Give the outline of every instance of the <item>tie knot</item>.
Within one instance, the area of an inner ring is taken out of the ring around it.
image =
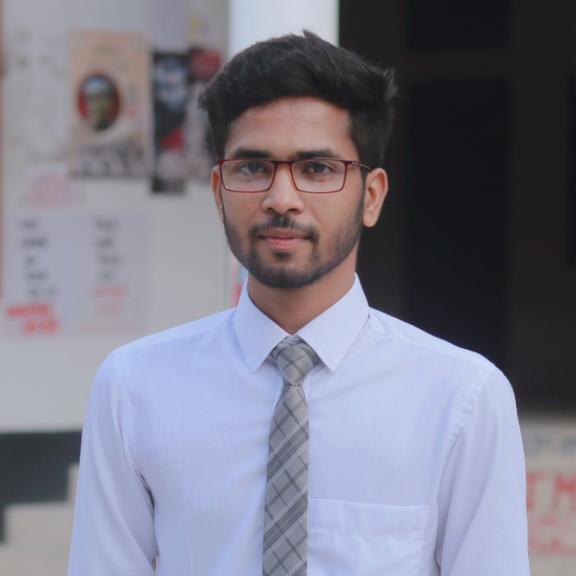
[[[320,360],[314,351],[308,344],[298,337],[287,337],[276,346],[271,353],[271,355],[283,377],[284,381],[294,386],[300,386],[306,375],[315,365]]]

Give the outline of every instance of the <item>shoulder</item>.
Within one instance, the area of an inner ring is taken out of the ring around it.
[[[510,383],[501,370],[481,354],[458,346],[403,321],[377,310],[371,309],[370,325],[372,331],[377,334],[382,350],[391,349],[388,358],[392,358],[404,376],[402,380],[403,390],[411,390],[415,395],[426,399],[427,410],[431,412],[436,408],[451,431],[450,437],[454,440],[463,428],[480,419],[487,427],[489,422],[495,423],[505,421],[516,422],[517,416],[514,392]]]
[[[137,339],[121,346],[114,351],[116,354],[125,354],[129,355],[144,350],[150,350],[156,348],[161,348],[172,345],[176,345],[183,341],[199,339],[227,326],[230,319],[234,313],[235,309],[227,309],[218,313],[163,330]]]
[[[464,412],[470,414],[476,407],[480,397],[488,397],[493,404],[514,401],[514,394],[509,381],[499,368],[483,355],[456,345],[381,311],[370,309],[370,325],[372,333],[376,334],[383,356],[388,351],[387,358],[393,358],[396,365],[401,366],[404,374],[409,374],[410,387],[422,386],[438,400],[450,398],[460,406]]]
[[[470,370],[491,373],[500,370],[489,360],[478,353],[451,343],[439,337],[433,335],[415,326],[376,309],[370,308],[370,316],[373,329],[386,335],[386,340],[392,340],[400,350],[421,356],[423,361],[430,360],[443,361],[452,365],[466,367]]]
[[[230,321],[235,311],[231,309],[146,336],[123,345],[110,352],[100,366],[93,381],[90,392],[87,421],[96,421],[104,414],[109,414],[117,422],[131,421],[135,406],[158,407],[169,390],[177,391],[190,380],[191,366],[210,349],[213,358],[217,356],[223,344],[230,341]]]
[[[140,375],[166,369],[171,366],[179,366],[206,347],[216,349],[222,345],[225,339],[229,339],[232,331],[231,321],[236,309],[228,309],[209,316],[166,329],[134,340],[115,349],[110,353],[102,365],[101,371],[107,372],[114,371],[118,376],[129,377],[136,372]]]

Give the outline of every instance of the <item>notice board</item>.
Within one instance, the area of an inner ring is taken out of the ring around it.
[[[161,160],[154,142],[153,92],[158,85],[151,64],[155,52],[179,54],[184,62],[193,54],[196,68],[200,59],[214,68],[226,52],[226,2],[178,0],[102,0],[90,3],[84,0],[3,0],[2,47],[3,51],[0,210],[0,432],[69,430],[81,427],[88,391],[95,371],[108,352],[124,342],[214,312],[229,305],[229,254],[207,181],[206,158],[202,159],[206,125],[187,95],[198,90],[201,78],[192,76],[187,67],[179,85],[176,76],[165,69],[161,87],[168,102],[182,97],[195,124],[182,123],[162,143]],[[180,186],[164,191],[153,190],[152,174],[159,169],[167,177],[178,175]],[[194,146],[186,147],[186,139],[194,140]]]

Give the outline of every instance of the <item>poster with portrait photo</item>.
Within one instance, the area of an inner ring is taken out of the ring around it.
[[[70,38],[73,124],[70,160],[70,171],[73,176],[81,178],[133,178],[146,177],[150,166],[149,55],[144,35],[139,33],[91,32],[74,32]]]
[[[155,51],[153,55],[153,69],[152,74],[154,122],[154,153],[152,183],[152,191],[156,193],[182,193],[185,189],[187,176],[186,127],[187,108],[189,96],[188,83],[188,58],[186,53],[165,52]]]

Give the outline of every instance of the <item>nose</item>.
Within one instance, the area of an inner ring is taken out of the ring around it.
[[[290,169],[289,164],[278,164],[273,182],[270,188],[266,193],[262,201],[262,209],[268,213],[284,214],[289,213],[300,213],[304,208],[304,204],[301,192],[295,186]]]

